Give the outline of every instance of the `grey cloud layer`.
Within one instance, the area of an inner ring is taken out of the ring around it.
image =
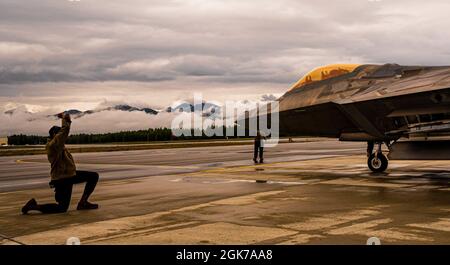
[[[48,0],[17,1],[3,0],[0,4],[0,84],[10,84],[34,82],[128,81],[157,82],[195,76],[198,81],[231,83],[248,82],[265,82],[289,84],[296,80],[299,74],[317,65],[338,62],[396,62],[404,64],[447,64],[450,60],[450,39],[446,30],[450,25],[447,15],[450,5],[446,0],[425,1],[405,0],[373,2],[364,0],[312,1],[218,1],[214,0],[168,1],[129,1],[83,0],[79,2]]]
[[[53,113],[67,109],[91,109],[105,102],[119,102],[162,109],[175,101],[191,98],[194,93],[202,92],[205,100],[223,102],[230,100],[257,100],[270,101],[281,95],[304,73],[318,66],[333,63],[390,63],[428,65],[450,65],[450,20],[448,16],[450,0],[382,0],[378,1],[360,0],[207,0],[83,0],[76,2],[61,0],[1,0],[0,5],[0,111],[21,107]],[[111,113],[94,115],[78,120],[77,129],[81,132],[113,131],[125,129],[138,129],[155,126],[166,126],[169,116],[150,117],[136,113]],[[16,115],[0,115],[0,135],[16,133],[45,133],[54,120],[50,119],[38,119],[30,121],[29,112]]]

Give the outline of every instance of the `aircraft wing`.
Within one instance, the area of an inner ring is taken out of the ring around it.
[[[422,72],[416,71],[416,73],[409,77],[400,76],[383,80],[374,80],[370,86],[362,87],[352,95],[350,97],[338,99],[334,102],[341,104],[364,101],[405,95],[417,93],[433,91],[450,88],[450,68],[445,68],[441,69],[431,70]],[[403,74],[408,75],[408,71]],[[409,70],[412,72],[415,70]]]

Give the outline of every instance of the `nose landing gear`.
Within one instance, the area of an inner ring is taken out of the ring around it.
[[[373,153],[368,159],[368,166],[372,172],[383,172],[387,169],[388,165],[388,160],[386,156],[384,154],[380,153]]]
[[[371,171],[376,172],[378,173],[383,172],[387,169],[388,165],[388,161],[387,157],[383,154],[381,149],[382,143],[380,142],[381,143],[377,143],[378,147],[376,152],[372,152],[372,150],[369,151],[371,145],[373,149],[373,143],[369,143],[368,154],[368,167],[369,167]]]

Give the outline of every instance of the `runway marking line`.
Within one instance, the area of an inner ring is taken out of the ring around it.
[[[90,166],[91,165],[99,166],[116,167],[133,167],[140,168],[144,167],[159,168],[173,168],[186,169],[186,168],[193,169],[197,169],[201,167],[195,166],[185,166],[165,165],[145,165],[137,164],[139,165],[133,164],[112,164],[92,163],[79,163],[78,161],[77,165],[86,165]],[[49,162],[45,161],[27,161],[25,160],[19,159],[14,161],[16,162],[15,163],[20,164],[31,163],[42,164],[46,164]]]

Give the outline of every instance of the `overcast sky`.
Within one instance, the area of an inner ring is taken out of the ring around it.
[[[450,0],[276,0],[222,0],[130,0],[124,1],[102,0],[0,0],[0,107],[26,104],[41,107],[90,109],[105,101],[136,103],[157,108],[167,106],[173,101],[192,97],[193,92],[203,92],[206,99],[223,101],[227,99],[256,99],[265,94],[281,95],[307,71],[318,66],[333,63],[388,63],[434,65],[450,65],[450,17]]]

